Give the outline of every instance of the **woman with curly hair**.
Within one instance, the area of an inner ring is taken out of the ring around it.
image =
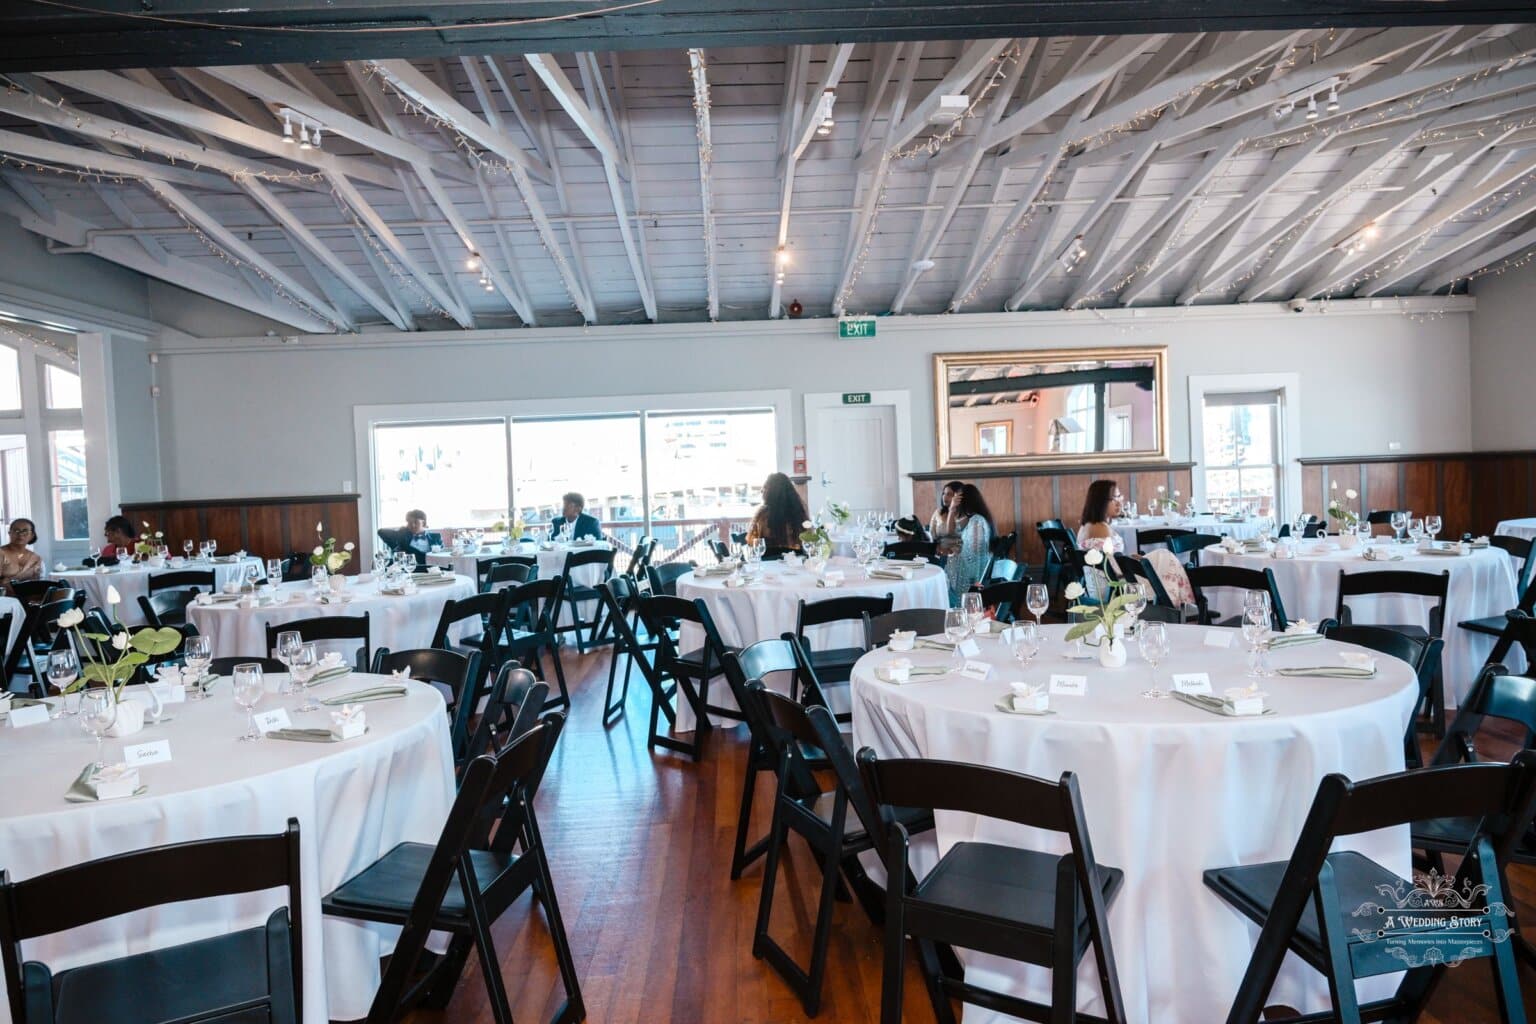
[[[798,550],[804,522],[809,518],[805,505],[794,485],[784,473],[773,473],[768,476],[762,487],[762,504],[755,513],[747,534],[748,544],[761,538],[769,548]]]
[[[995,531],[993,517],[980,491],[974,484],[956,482],[945,488],[950,495],[945,518],[947,533],[940,542],[940,552],[948,556],[945,563],[951,607],[958,607],[962,596],[971,586],[980,581],[990,558],[990,543]]]

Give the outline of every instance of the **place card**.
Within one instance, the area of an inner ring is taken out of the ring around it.
[[[282,708],[279,708],[253,715],[257,728],[264,734],[279,729],[289,728],[291,724],[287,710]]]
[[[162,740],[132,745],[124,745],[123,750],[123,762],[127,765],[135,767],[172,761],[172,756],[169,740]]]
[[[1086,696],[1087,677],[1083,675],[1054,674],[1050,675],[1049,688],[1050,694],[1055,695]]]
[[[1009,649],[1021,641],[1025,632],[1021,627],[1015,626],[1009,626],[1000,633],[1000,643]]]
[[[990,676],[992,668],[990,664],[984,661],[967,659],[960,674],[969,678],[978,679],[985,679]]]
[[[1174,691],[1179,693],[1209,695],[1213,693],[1212,685],[1208,673],[1201,672],[1193,673],[1174,673],[1171,678]]]
[[[1204,636],[1204,645],[1208,647],[1230,649],[1234,631],[1223,628],[1207,630]]]
[[[15,707],[14,702],[8,715],[11,728],[22,728],[47,723],[49,719],[49,709],[47,705],[42,703],[21,707]]]
[[[956,650],[959,655],[964,658],[974,658],[980,654],[980,648],[974,637],[967,637],[956,644]]]

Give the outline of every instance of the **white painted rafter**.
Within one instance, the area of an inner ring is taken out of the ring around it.
[[[1011,39],[975,41],[968,43],[944,78],[897,121],[893,118],[880,150],[870,150],[855,160],[859,171],[872,171],[884,156],[899,150],[927,127],[945,95],[964,94],[969,86],[1010,44]]]
[[[1386,271],[1359,291],[1365,297],[1377,296],[1399,282],[1413,280],[1438,264],[1454,256],[1468,247],[1515,226],[1536,211],[1536,195],[1528,195],[1510,203],[1498,212],[1468,224],[1462,232],[1421,252],[1412,254]]]
[[[713,143],[711,117],[711,101],[708,81],[706,55],[704,49],[689,49],[688,54],[693,91],[703,225],[703,237],[705,260],[707,310],[710,321],[718,321],[720,313],[720,304],[712,194],[713,183],[711,169]]]

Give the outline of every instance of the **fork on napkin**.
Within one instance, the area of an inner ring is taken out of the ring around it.
[[[388,685],[383,685],[322,699],[318,703],[329,706],[342,706],[347,704],[389,699],[406,696],[407,690],[406,686]]]

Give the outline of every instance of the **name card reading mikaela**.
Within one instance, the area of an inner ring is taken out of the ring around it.
[[[1050,677],[1049,686],[1050,694],[1057,695],[1086,696],[1087,676],[1081,675],[1057,674],[1053,673]]]
[[[1175,692],[1190,694],[1199,694],[1208,695],[1213,693],[1212,686],[1208,673],[1202,672],[1195,673],[1176,673],[1172,675],[1172,684]]]

